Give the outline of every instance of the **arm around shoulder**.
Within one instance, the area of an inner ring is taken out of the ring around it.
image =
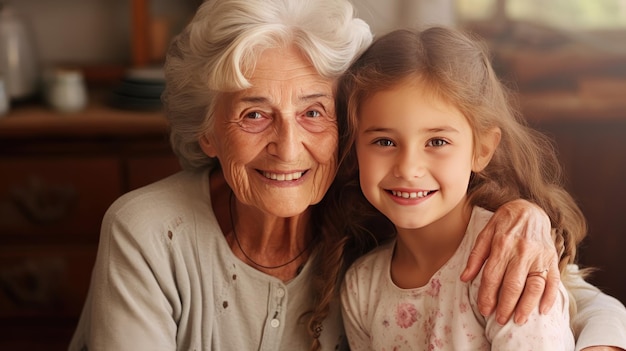
[[[577,306],[577,313],[572,319],[571,323],[576,339],[576,351],[582,350],[592,346],[610,346],[620,348],[626,350],[626,309],[620,301],[600,291],[599,289],[587,282],[582,277],[578,277],[567,284],[569,290],[576,302]],[[567,267],[572,272],[578,272],[578,268],[575,264]]]

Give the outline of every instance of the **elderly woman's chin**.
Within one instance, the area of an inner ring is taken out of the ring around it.
[[[243,202],[258,208],[267,214],[283,218],[293,217],[303,214],[312,205],[319,204],[331,183],[327,184],[303,185],[287,188],[276,187],[274,188],[265,188],[260,191],[251,190],[253,194],[250,202],[243,199]]]

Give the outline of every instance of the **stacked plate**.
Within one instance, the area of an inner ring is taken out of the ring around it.
[[[111,99],[111,104],[115,107],[123,109],[140,110],[157,110],[162,108],[160,97],[165,87],[165,81],[162,67],[154,68],[144,68],[130,69],[120,83],[120,84],[113,89]]]

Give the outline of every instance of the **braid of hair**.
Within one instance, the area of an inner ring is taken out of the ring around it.
[[[331,304],[339,299],[339,292],[345,271],[356,259],[375,247],[381,242],[393,236],[394,228],[390,221],[377,211],[373,207],[363,196],[358,185],[358,177],[351,175],[344,177],[339,174],[336,181],[320,204],[315,207],[311,223],[317,223],[317,231],[321,238],[316,248],[315,263],[315,275],[313,279],[313,288],[316,295],[314,299],[315,304],[308,322],[308,331],[313,340],[309,351],[318,351],[321,347],[319,338],[323,331],[323,320],[328,317]]]
[[[320,245],[318,253],[316,256],[318,271],[315,275],[313,282],[314,289],[317,293],[315,300],[315,305],[308,323],[308,333],[314,339],[309,350],[311,351],[317,351],[321,349],[321,344],[319,339],[323,331],[323,321],[328,317],[331,303],[335,300],[342,262],[342,252],[346,240],[344,238],[331,248],[324,244]]]

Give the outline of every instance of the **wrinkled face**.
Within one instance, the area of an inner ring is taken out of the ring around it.
[[[254,73],[248,78],[253,87],[242,91],[224,94],[215,110],[213,131],[200,140],[201,147],[207,155],[218,158],[227,181],[241,202],[258,208],[263,212],[281,217],[291,217],[302,213],[311,205],[320,201],[328,189],[334,177],[336,168],[337,131],[333,95],[333,81],[320,76],[310,62],[294,48],[266,49],[257,63]]]
[[[369,201],[398,227],[411,229],[423,227],[437,221],[458,207],[466,195],[471,172],[480,168],[474,161],[472,129],[464,116],[458,109],[425,93],[422,83],[412,82],[402,84],[390,90],[377,93],[361,105],[356,146],[360,172],[360,183],[364,194]]]

